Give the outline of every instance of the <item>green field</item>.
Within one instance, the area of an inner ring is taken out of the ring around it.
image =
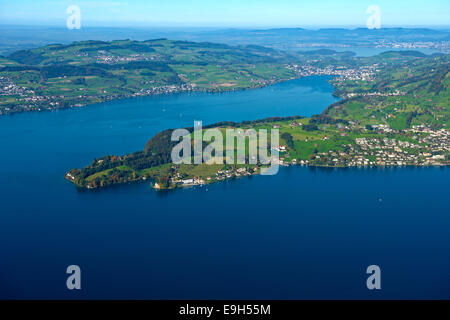
[[[418,57],[408,54],[389,53],[374,57],[360,59],[365,63],[377,63],[377,72],[373,78],[353,80],[336,78],[332,81],[338,95],[344,99],[327,108],[322,114],[307,118],[301,117],[271,118],[241,123],[229,122],[215,126],[225,138],[225,129],[254,130],[258,132],[262,130],[278,129],[280,134],[280,145],[284,146],[280,154],[281,164],[302,164],[312,166],[343,167],[353,166],[442,165],[449,165],[450,141],[448,132],[449,118],[449,55]],[[170,140],[171,130],[167,130],[158,134],[147,143],[144,150],[120,157],[110,156],[94,160],[91,165],[81,169],[72,169],[69,173],[75,177],[74,181],[78,187],[93,188],[149,178],[171,187],[181,179],[191,178],[196,179],[201,183],[208,183],[234,177],[249,175],[259,171],[264,165],[260,163],[248,165],[248,140],[245,144],[246,164],[225,164],[225,156],[222,164],[177,165],[171,164],[170,153],[175,144]],[[192,134],[193,128],[187,128]]]
[[[223,91],[253,88],[296,77],[294,72],[286,68],[285,64],[289,62],[290,56],[284,53],[262,47],[250,46],[231,46],[209,43],[199,43],[161,39],[140,42],[126,40],[106,42],[100,41],[90,41],[76,42],[70,45],[51,45],[35,49],[18,51],[7,57],[0,57],[0,77],[4,77],[18,88],[10,95],[4,93],[0,99],[0,114],[36,110],[49,110],[141,95],[167,93],[191,90]]]
[[[211,91],[215,92],[256,88],[314,73],[324,74],[316,68],[348,69],[379,65],[382,69],[391,68],[393,81],[401,80],[402,74],[395,69],[404,63],[425,58],[402,54],[385,54],[370,58],[360,58],[345,53],[316,51],[312,53],[286,52],[259,46],[233,46],[204,42],[200,43],[159,39],[144,41],[119,40],[106,42],[102,41],[89,41],[75,42],[69,45],[55,44],[33,49],[17,51],[6,57],[0,57],[0,115],[18,112],[50,110],[85,105],[117,99],[139,96],[187,91]],[[372,84],[356,82],[345,84],[347,88],[358,90],[372,90]],[[301,72],[292,66],[302,67],[307,66],[309,71]]]

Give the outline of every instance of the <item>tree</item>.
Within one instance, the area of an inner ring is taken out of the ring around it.
[[[284,132],[281,136],[281,137],[286,143],[289,148],[294,149],[294,142],[291,134],[286,132]]]

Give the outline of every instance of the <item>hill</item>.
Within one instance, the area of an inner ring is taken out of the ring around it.
[[[277,128],[280,133],[280,164],[335,167],[376,166],[425,166],[450,164],[450,143],[449,120],[450,92],[449,85],[450,59],[448,55],[436,57],[423,57],[419,55],[388,52],[375,57],[357,60],[364,66],[357,75],[347,70],[333,80],[337,95],[344,99],[327,108],[322,114],[306,118],[299,116],[280,118],[273,118],[235,123],[231,122],[214,124],[207,127],[218,129],[224,137],[225,129],[238,128],[244,131]],[[174,143],[170,141],[172,128],[158,134],[147,143],[144,150],[122,156],[108,156],[96,159],[88,167],[70,170],[64,177],[82,188],[99,188],[114,184],[151,179],[155,181],[158,188],[170,188],[187,184],[205,184],[259,173],[264,164],[260,163],[249,164],[247,152],[245,164],[227,164],[223,163],[209,164],[172,164],[170,156]],[[191,135],[193,128],[186,128]]]
[[[69,45],[55,44],[30,50],[20,50],[0,60],[0,81],[8,85],[0,89],[0,114],[36,110],[45,110],[90,104],[110,100],[136,96],[196,90],[201,91],[221,91],[253,88],[293,78],[296,74],[284,66],[292,58],[289,54],[272,49],[256,46],[232,46],[203,42],[174,41],[163,39],[157,39],[140,42],[128,40],[112,41],[87,41],[75,42]]]

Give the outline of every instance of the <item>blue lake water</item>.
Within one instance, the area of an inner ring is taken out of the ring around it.
[[[162,192],[153,191],[148,183],[119,186],[96,192],[81,192],[62,178],[67,169],[86,165],[95,157],[107,154],[121,154],[141,149],[156,132],[171,127],[192,126],[194,120],[212,123],[222,120],[240,121],[275,116],[318,114],[336,99],[331,96],[333,90],[326,77],[309,77],[255,90],[216,94],[197,93],[124,100],[76,109],[0,117],[0,298],[19,299],[71,298],[226,299],[257,298],[278,299],[323,298],[450,298],[450,208],[448,197],[449,169],[442,168],[350,169],[330,170],[299,167],[282,168],[276,176],[254,176],[201,187]],[[382,290],[374,292],[366,289],[366,267],[373,264],[380,265],[382,273]],[[66,266],[79,265],[82,271],[82,291],[66,290]]]

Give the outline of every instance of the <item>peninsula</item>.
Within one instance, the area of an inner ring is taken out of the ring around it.
[[[294,116],[282,118],[270,118],[239,123],[225,122],[209,125],[203,129],[214,128],[224,131],[228,128],[251,129],[278,129],[280,133],[280,165],[322,166],[326,167],[445,166],[450,164],[449,108],[450,104],[449,81],[450,55],[427,56],[414,52],[387,52],[377,56],[358,59],[358,67],[350,70],[343,66],[336,67],[287,64],[287,68],[300,76],[315,72],[337,75],[332,80],[336,93],[342,100],[328,107],[322,114],[310,117]],[[253,165],[234,164],[230,165],[210,164],[171,164],[171,151],[175,144],[171,140],[172,128],[159,133],[148,142],[144,150],[125,155],[110,155],[95,159],[86,168],[69,170],[64,177],[79,187],[93,189],[121,183],[149,180],[156,181],[155,187],[163,189],[186,185],[205,184],[230,178],[252,175],[259,172],[262,166],[258,163]],[[194,128],[186,128],[190,133]]]

